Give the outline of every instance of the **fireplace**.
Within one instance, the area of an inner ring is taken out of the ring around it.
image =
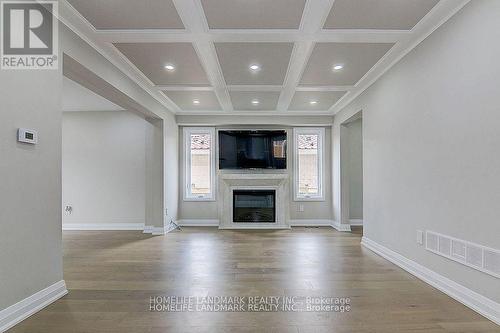
[[[276,223],[276,190],[233,190],[233,223]]]
[[[289,174],[271,172],[255,171],[251,173],[235,172],[219,172],[218,178],[219,182],[218,187],[218,203],[219,229],[289,229],[290,211],[289,203],[290,201]],[[249,204],[260,196],[265,198],[259,198],[258,203],[254,202]],[[242,194],[248,196],[246,201]],[[263,215],[267,215],[265,219]]]

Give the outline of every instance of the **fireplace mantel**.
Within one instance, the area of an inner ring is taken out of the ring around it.
[[[286,173],[231,173],[221,172],[218,177],[219,181],[218,191],[219,191],[218,209],[220,222],[219,229],[286,229],[290,228],[289,221],[289,175]],[[233,216],[232,212],[233,206],[233,191],[241,189],[255,190],[262,189],[271,189],[276,191],[276,223],[233,223]]]

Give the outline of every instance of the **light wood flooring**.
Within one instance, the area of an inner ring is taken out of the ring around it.
[[[214,228],[184,228],[181,232],[155,237],[132,231],[83,232],[73,231],[64,232],[64,277],[69,290],[68,295],[11,329],[9,333],[91,333],[230,332],[292,332],[297,333],[328,332],[418,332],[422,333],[467,332],[500,332],[499,327],[461,304],[390,263],[360,245],[361,230],[354,233],[341,233],[329,228],[298,228],[282,231],[220,231]],[[150,296],[343,296],[351,298],[351,311],[347,313],[315,312],[151,312],[149,308]]]

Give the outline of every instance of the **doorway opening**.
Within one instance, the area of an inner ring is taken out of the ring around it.
[[[341,183],[342,217],[343,223],[351,225],[351,230],[362,229],[363,225],[363,124],[362,113],[361,111],[341,124],[340,134],[341,146]]]

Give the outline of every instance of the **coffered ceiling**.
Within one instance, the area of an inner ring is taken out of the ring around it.
[[[61,11],[65,23],[81,34],[114,63],[120,63],[130,77],[173,112],[185,114],[282,114],[334,114],[364,90],[403,56],[462,7],[469,0],[214,0],[61,0]]]
[[[172,1],[168,0],[149,0],[145,1],[129,0],[67,0],[75,8],[97,29],[185,29]]]

